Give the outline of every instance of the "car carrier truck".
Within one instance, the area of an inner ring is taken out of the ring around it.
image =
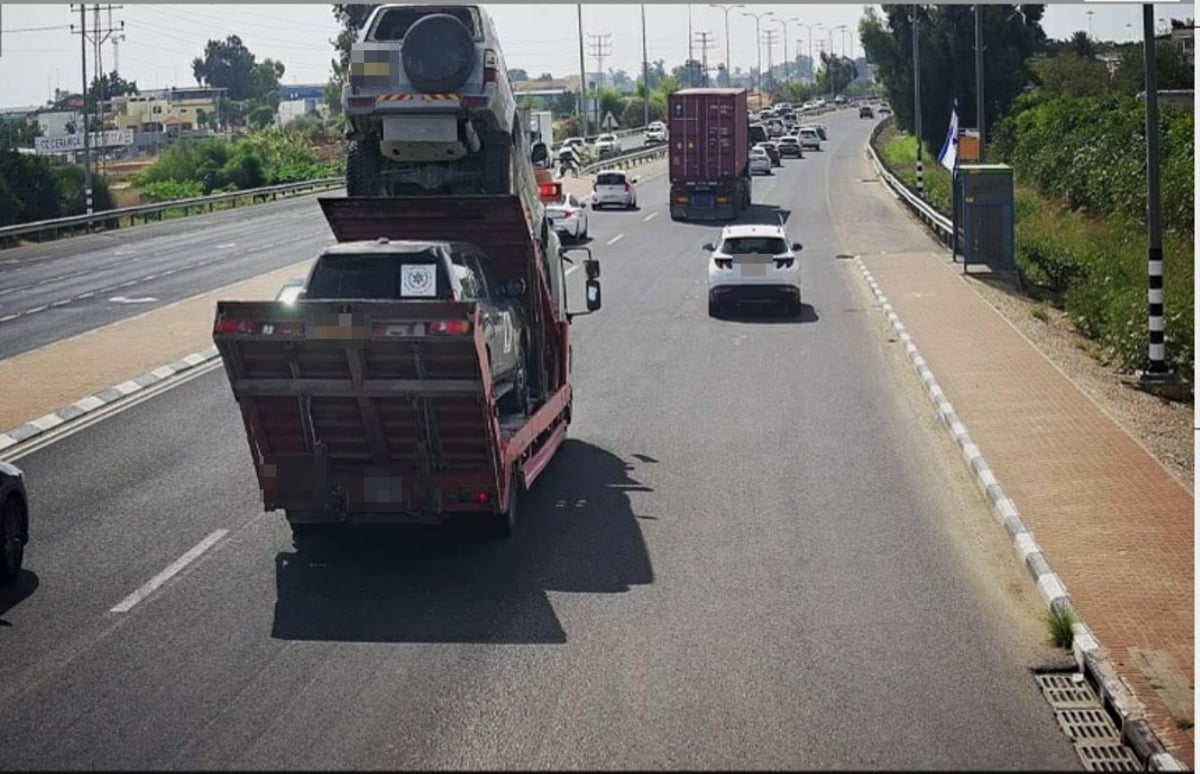
[[[751,205],[751,177],[749,171],[749,116],[746,90],[725,88],[692,88],[674,92],[668,99],[669,142],[668,153],[670,189],[670,213],[673,220],[733,220]]]
[[[517,523],[522,493],[535,482],[565,438],[572,413],[570,322],[574,315],[594,312],[601,306],[600,267],[585,247],[575,258],[544,230],[535,184],[531,195],[502,195],[321,198],[319,202],[338,244],[324,250],[309,276],[309,289],[316,281],[317,267],[327,255],[405,256],[419,249],[448,251],[456,245],[488,265],[486,284],[503,286],[504,298],[521,304],[520,328],[485,319],[504,307],[485,304],[465,272],[451,294],[436,291],[447,275],[431,269],[384,282],[360,284],[345,297],[326,291],[292,302],[218,301],[213,336],[241,414],[265,510],[283,509],[297,542],[338,525],[373,522],[438,524],[454,514],[480,517],[501,534],[510,534]],[[496,331],[519,330],[527,369],[529,399],[505,403],[512,386],[493,379]],[[526,160],[519,170],[531,179],[536,173]]]

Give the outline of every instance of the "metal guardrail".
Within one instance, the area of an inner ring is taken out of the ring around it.
[[[894,118],[890,116],[875,127],[867,144],[867,151],[879,176],[909,207],[915,214],[931,227],[946,244],[951,244],[953,229],[952,221],[918,196],[886,168],[879,157],[874,147],[875,142],[881,132]]]
[[[38,241],[57,238],[62,232],[73,233],[80,230],[87,230],[95,224],[102,224],[105,229],[119,228],[122,218],[130,218],[130,226],[140,217],[144,223],[153,219],[162,220],[163,214],[170,211],[183,210],[185,214],[192,209],[207,209],[212,212],[215,204],[229,202],[232,207],[236,207],[239,200],[277,199],[278,196],[343,187],[345,178],[337,177],[288,183],[265,187],[228,192],[207,196],[108,210],[87,215],[79,215],[20,224],[0,228],[0,246],[20,236],[35,235]]]
[[[579,172],[580,175],[588,175],[606,169],[622,169],[631,167],[666,155],[668,146],[665,142],[647,149],[642,149],[609,156],[604,159],[582,167]]]

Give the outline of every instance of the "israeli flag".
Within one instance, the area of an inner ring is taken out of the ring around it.
[[[940,164],[953,172],[955,170],[958,152],[959,132],[959,126],[956,101],[952,111],[947,137],[938,157]]]

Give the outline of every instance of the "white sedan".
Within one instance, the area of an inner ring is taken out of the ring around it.
[[[765,149],[756,146],[751,148],[749,158],[749,173],[752,175],[758,173],[769,175],[773,174],[772,169],[772,163],[770,157]]]
[[[739,225],[725,226],[718,244],[705,244],[704,249],[712,253],[709,263],[708,311],[710,316],[720,318],[732,307],[745,303],[783,303],[791,315],[798,316],[802,310],[800,269],[795,255],[803,247],[798,243],[789,243],[783,225]]]
[[[585,204],[572,195],[568,194],[561,200],[556,202],[548,202],[545,207],[545,214],[550,219],[551,225],[558,233],[577,242],[586,239],[588,235],[588,212]]]

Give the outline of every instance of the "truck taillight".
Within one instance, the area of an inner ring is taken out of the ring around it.
[[[255,334],[259,332],[260,328],[259,323],[252,321],[223,319],[217,325],[217,332],[224,334]]]
[[[471,324],[469,320],[441,320],[430,323],[428,330],[430,334],[453,335],[464,335],[470,333],[471,329]]]
[[[484,51],[484,83],[498,83],[498,58],[494,50],[488,49]]]

